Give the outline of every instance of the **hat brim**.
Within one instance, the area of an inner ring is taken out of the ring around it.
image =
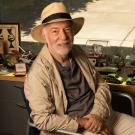
[[[82,17],[78,17],[80,18],[68,19],[59,19],[51,21],[47,23],[36,26],[31,30],[31,35],[33,39],[39,42],[44,43],[45,41],[45,40],[42,35],[42,30],[45,25],[50,23],[64,21],[69,20],[73,22],[73,26],[74,34],[75,35],[80,31],[84,23],[84,18]]]

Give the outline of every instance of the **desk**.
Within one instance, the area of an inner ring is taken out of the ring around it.
[[[14,77],[4,76],[0,76],[0,134],[7,135],[5,134],[20,135],[24,135],[26,134],[27,122],[28,116],[29,118],[28,113],[26,109],[25,103],[22,96],[21,90],[23,89],[24,81],[25,77]]]
[[[108,83],[110,87],[111,90],[115,90],[124,91],[128,92],[135,93],[135,85],[128,85],[118,84],[112,83]],[[105,73],[115,73],[117,72],[118,68],[114,67],[95,67],[98,72],[100,73],[104,73],[104,74],[101,74],[101,77],[105,79],[106,79],[106,74]],[[122,67],[121,70],[122,70],[120,74],[119,72],[120,76],[121,76],[126,79],[127,79],[127,75],[130,74],[134,73],[133,72],[133,70],[135,67],[131,66],[124,66],[126,67]]]
[[[128,92],[135,93],[135,85],[125,85],[112,83],[108,83],[110,87],[111,90],[115,90],[124,91]]]
[[[126,113],[135,117],[135,85],[125,85],[119,84],[107,83],[109,84],[112,95],[112,106],[114,110]]]
[[[12,76],[0,76],[0,80],[14,81],[19,82],[24,82],[25,78],[25,76],[17,76],[19,77],[15,76],[14,77]]]

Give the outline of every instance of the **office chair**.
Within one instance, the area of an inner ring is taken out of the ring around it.
[[[112,95],[112,106],[114,110],[121,112],[126,113],[135,117],[135,95],[133,95],[133,94],[122,91],[115,90],[115,91],[113,90],[111,91]],[[33,123],[33,122],[29,116],[27,130],[27,135],[39,135],[40,133],[40,132],[35,126]],[[75,133],[63,130],[58,130],[54,132],[59,134],[57,135],[82,135],[79,133]],[[25,96],[24,91],[22,88],[21,93],[23,98],[26,106],[27,112],[28,110],[28,115],[30,116],[31,109],[30,109],[28,101]],[[127,108],[128,106],[128,110]]]
[[[133,95],[133,93],[126,92],[124,91],[113,90],[111,91],[112,93],[112,108],[117,111],[125,113],[131,115],[135,117],[135,95]]]
[[[29,117],[27,124],[26,135],[39,135],[40,134],[40,130],[37,129],[33,123],[32,119]],[[80,133],[74,133],[69,131],[63,130],[57,130],[52,133],[55,133],[55,135],[83,135]],[[29,103],[25,96],[24,91],[22,88],[21,93],[23,98],[26,106],[27,111],[28,111],[29,116],[30,116],[31,110],[29,106]]]

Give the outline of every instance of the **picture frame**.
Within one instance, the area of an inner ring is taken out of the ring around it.
[[[88,45],[92,46],[96,44],[96,45],[107,46],[108,46],[109,42],[108,40],[96,40],[88,39],[86,43],[86,45]]]
[[[11,50],[15,50],[19,51],[20,39],[20,24],[18,23],[0,23],[0,40],[3,40],[5,42],[6,48],[6,52],[7,52],[9,53],[13,51]]]

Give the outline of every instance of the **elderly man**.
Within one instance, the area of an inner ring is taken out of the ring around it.
[[[34,62],[26,78],[25,85],[25,94],[27,99],[28,99],[31,110],[31,118],[33,119],[34,123],[39,130],[41,135],[53,134],[52,131],[62,130],[74,132],[79,132],[83,134],[90,135],[94,135],[99,134],[104,135],[108,135],[112,134],[117,135],[133,135],[135,132],[135,120],[133,117],[123,114],[117,112],[113,112],[110,105],[111,103],[111,95],[109,90],[109,86],[101,79],[99,78],[97,73],[91,65],[84,52],[77,46],[73,45],[74,36],[77,34],[82,27],[84,22],[84,18],[76,18],[72,19],[64,3],[60,2],[53,2],[43,9],[41,16],[42,24],[39,25],[33,28],[31,32],[33,38],[36,40],[45,44],[41,51]]]

